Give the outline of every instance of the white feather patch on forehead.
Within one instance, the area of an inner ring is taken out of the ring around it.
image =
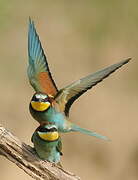
[[[46,94],[37,94],[34,96],[38,99],[44,99],[48,97]]]
[[[48,129],[56,128],[57,130],[57,126],[55,125],[46,125],[45,127]]]

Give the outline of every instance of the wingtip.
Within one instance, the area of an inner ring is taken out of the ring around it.
[[[128,58],[124,60],[123,59],[123,64],[125,64],[132,60],[132,58],[130,57]]]
[[[132,58],[130,57],[126,59],[128,59],[129,62]]]
[[[32,26],[34,26],[34,22],[29,15],[29,27]]]
[[[31,22],[31,17],[29,15],[29,22]]]
[[[32,23],[32,20],[30,16],[29,17],[29,25],[33,24]]]
[[[118,63],[117,63],[112,66],[116,65],[117,67],[117,69],[128,63],[130,61],[131,61],[132,58],[129,57],[129,58],[123,60]]]

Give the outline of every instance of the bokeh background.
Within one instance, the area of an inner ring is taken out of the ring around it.
[[[55,1],[47,0],[26,0],[22,1],[14,0],[10,1],[6,0],[0,0],[0,102],[0,123],[10,130],[23,141],[31,145],[30,139],[34,130],[39,124],[32,119],[29,113],[28,106],[33,90],[29,84],[26,73],[27,65],[27,42],[28,20],[29,16],[34,19],[39,35],[48,58],[50,68],[59,88],[62,87],[88,74],[129,57],[133,57],[132,61],[81,97],[78,101],[73,104],[69,119],[83,127],[91,129],[109,137],[113,141],[107,142],[91,137],[77,133],[72,133],[63,135],[63,152],[62,163],[65,169],[75,173],[85,180],[101,180],[99,179],[108,180],[138,180],[138,88],[138,8],[138,1],[134,0],[115,0],[104,0],[75,0],[66,1],[64,0]],[[11,163],[3,157],[0,157],[0,179],[5,180],[10,179],[31,180],[32,178],[27,175],[14,164]]]

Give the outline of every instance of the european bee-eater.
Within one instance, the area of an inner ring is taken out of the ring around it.
[[[32,136],[32,139],[31,139],[34,145],[34,148],[36,152],[40,159],[45,160],[52,162],[57,163],[60,161],[60,157],[62,154],[61,149],[62,151],[62,145],[61,140],[59,134],[55,125],[52,125],[51,124],[47,125],[39,126],[35,131]]]
[[[57,86],[52,78],[48,65],[46,57],[34,25],[34,22],[30,20],[29,22],[28,45],[29,66],[28,67],[28,75],[30,83],[36,92],[33,96],[30,105],[30,112],[33,117],[41,124],[55,124],[57,127],[59,132],[63,132],[78,131],[82,133],[104,139],[108,139],[106,137],[91,131],[81,128],[74,124],[69,121],[69,111],[71,106],[76,99],[89,89],[90,89],[105,78],[122,66],[127,63],[128,63],[131,58],[129,58],[118,63],[105,68],[99,71],[89,75],[79,80],[74,82],[67,86],[62,89],[58,90]]]

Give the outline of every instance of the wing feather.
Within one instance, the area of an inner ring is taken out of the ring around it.
[[[35,28],[34,23],[30,18],[29,20],[29,24],[28,41],[28,48],[29,64],[27,72],[30,83],[37,93],[38,92],[43,92],[50,95],[54,96],[57,94],[58,90],[50,72],[45,54],[44,53],[40,40]]]
[[[100,82],[107,77],[112,73],[114,72],[119,68],[130,61],[131,58],[129,58],[127,59],[122,61],[116,64],[114,64],[108,67],[96,72],[85,77],[79,80],[74,82],[71,84],[60,90],[55,99],[57,101],[61,108],[60,109],[65,112],[65,115],[68,116],[69,114],[69,110],[74,101],[89,89],[90,89],[98,83]]]
[[[63,155],[62,150],[62,145],[61,138],[59,138],[58,142],[57,147],[56,147],[58,152],[60,152],[60,155]]]

